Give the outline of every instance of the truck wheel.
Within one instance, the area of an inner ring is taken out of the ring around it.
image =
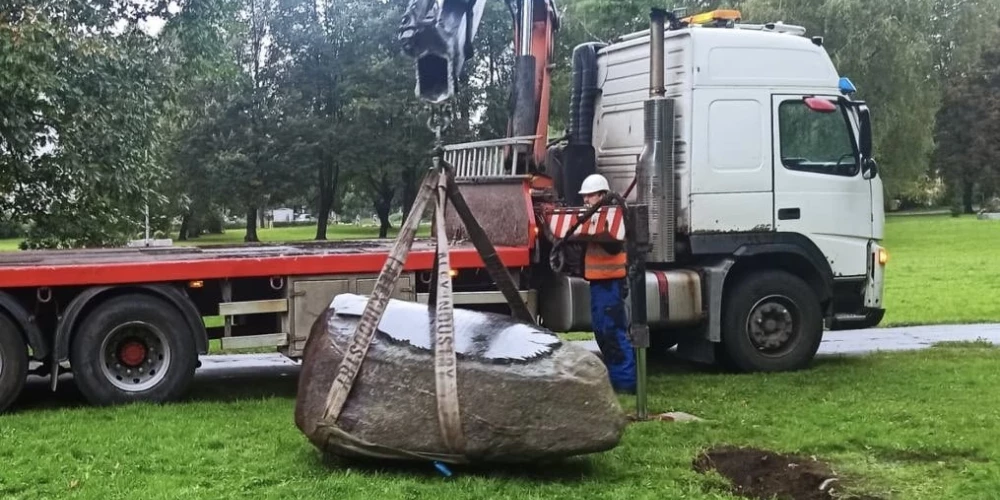
[[[0,412],[6,410],[16,399],[20,394],[26,381],[28,366],[27,348],[19,329],[6,315],[0,312]]]
[[[720,356],[726,365],[743,372],[765,372],[799,370],[808,366],[818,349],[822,338],[823,324],[820,304],[814,291],[802,279],[783,271],[765,271],[748,275],[736,284],[727,294],[723,309]]]
[[[165,402],[179,398],[186,390],[193,377],[197,362],[197,354],[193,334],[175,307],[161,300],[143,295],[128,295],[114,298],[102,303],[83,320],[73,338],[70,360],[77,385],[87,400],[96,405],[103,405],[133,402]]]

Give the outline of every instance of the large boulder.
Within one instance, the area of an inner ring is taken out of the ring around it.
[[[318,449],[340,456],[438,460],[451,463],[482,462],[525,462],[599,452],[617,447],[627,420],[609,382],[606,368],[596,355],[581,347],[560,341],[554,334],[536,326],[517,322],[509,316],[455,309],[455,349],[458,360],[457,381],[461,428],[465,438],[464,451],[449,450],[442,437],[438,420],[431,315],[426,305],[391,299],[337,421],[324,418],[329,390],[368,298],[344,293],[335,297],[329,309],[316,320],[305,349],[295,412],[296,425]]]

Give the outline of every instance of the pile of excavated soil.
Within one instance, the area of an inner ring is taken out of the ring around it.
[[[694,460],[693,468],[701,474],[713,469],[729,480],[734,494],[750,498],[765,500],[775,498],[783,500],[881,500],[876,497],[868,496],[849,496],[845,497],[835,494],[841,487],[840,478],[823,462],[809,458],[793,455],[786,455],[753,448],[740,448],[727,446],[707,450]]]

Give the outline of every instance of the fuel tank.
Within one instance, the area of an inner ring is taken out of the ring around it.
[[[664,271],[649,271],[645,273],[647,317],[650,329],[696,325],[703,319],[702,281],[699,272],[689,269],[676,269]],[[589,284],[585,279],[558,274],[540,286],[538,298],[539,313],[545,328],[557,332],[592,331]]]

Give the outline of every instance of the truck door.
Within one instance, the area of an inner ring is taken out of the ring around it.
[[[836,96],[775,95],[772,99],[774,197],[774,220],[776,231],[800,233],[813,241],[829,261],[835,277],[865,275],[867,270],[868,243],[873,233],[871,184],[862,174],[856,133],[848,112],[838,101]]]

